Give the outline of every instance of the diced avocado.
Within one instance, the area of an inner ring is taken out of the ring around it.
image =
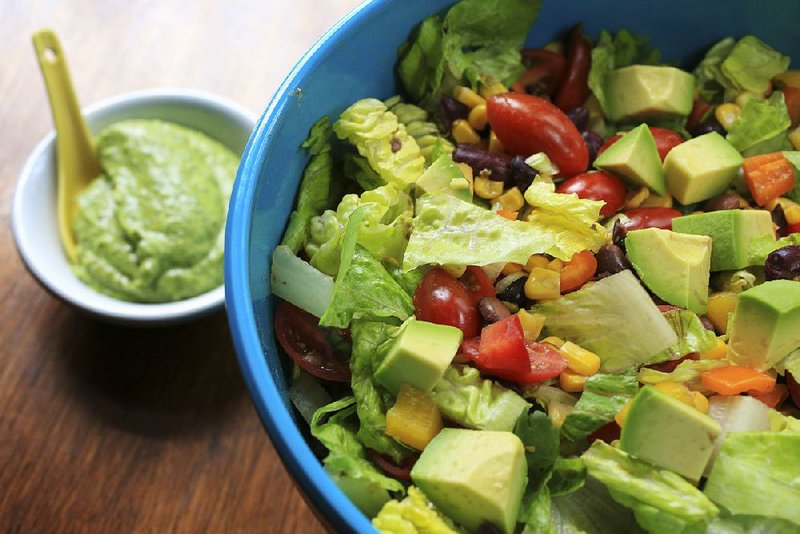
[[[728,359],[736,364],[748,366],[763,370],[771,368],[795,349],[800,347],[800,282],[787,280],[772,280],[740,293],[729,329]]]
[[[711,132],[678,144],[667,155],[664,161],[663,170],[667,189],[671,195],[684,205],[709,199],[724,192],[736,176],[743,162],[743,157],[728,141],[716,132]]]
[[[706,235],[712,237],[711,271],[736,270],[744,268],[751,265],[749,251],[751,241],[759,237],[770,236],[774,238],[774,233],[771,215],[767,210],[723,210],[697,214],[693,214],[673,219],[671,228],[676,232],[699,235]]]
[[[713,452],[715,439],[721,431],[720,425],[710,417],[670,395],[649,386],[644,386],[634,398],[624,421],[620,439],[620,448],[634,456],[660,467],[671,470],[694,482],[699,481]]]
[[[656,228],[629,231],[625,240],[627,255],[632,265],[643,282],[659,297],[671,304],[687,308],[696,313],[701,314],[705,313],[707,308],[712,242],[710,237],[680,233]]]
[[[594,163],[595,167],[615,173],[627,181],[648,187],[660,195],[664,195],[666,192],[661,159],[651,132],[646,124],[642,124],[622,136],[598,156]]]
[[[411,471],[411,479],[440,510],[471,532],[475,532],[482,523],[489,522],[505,533],[512,533],[515,529],[523,493],[527,483],[527,465],[523,444],[517,436],[510,432],[482,431],[464,429],[444,428],[425,448]]]
[[[452,326],[442,325],[411,319],[404,326],[375,373],[375,379],[396,396],[401,385],[405,383],[415,387],[428,394],[450,364],[464,338],[461,330]]]
[[[607,75],[605,87],[608,104],[608,118],[614,122],[625,121],[635,121],[653,119],[665,119],[688,116],[693,106],[694,86],[694,77],[689,73],[676,68],[667,66],[632,65],[614,70]]]
[[[339,472],[330,472],[331,476],[337,485],[362,512],[369,517],[374,517],[391,498],[387,490],[381,487],[378,483],[367,478],[353,478]]]
[[[441,156],[432,163],[416,181],[416,197],[435,192],[446,192],[464,201],[471,202],[472,198],[472,189],[471,184],[449,154]]]

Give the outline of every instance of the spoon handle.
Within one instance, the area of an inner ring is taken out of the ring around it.
[[[75,262],[76,252],[74,238],[72,231],[72,223],[76,209],[76,196],[92,179],[100,174],[100,166],[96,158],[91,137],[79,106],[61,45],[53,30],[45,29],[35,33],[32,38],[38,61],[46,86],[56,131],[57,163],[58,170],[57,187],[59,229],[63,246],[70,260]]]

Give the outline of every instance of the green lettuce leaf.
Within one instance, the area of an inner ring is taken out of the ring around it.
[[[413,298],[417,287],[422,279],[429,269],[422,267],[409,271],[403,271],[399,265],[384,264],[384,265],[389,273],[406,293]]]
[[[725,89],[733,88],[733,84],[723,73],[721,69],[722,62],[728,57],[733,49],[736,42],[732,37],[726,37],[712,46],[698,65],[693,72],[695,79],[695,85],[701,99],[707,102],[714,102],[721,101],[723,97]]]
[[[769,88],[771,79],[787,70],[790,63],[790,58],[781,54],[754,36],[748,35],[738,41],[721,64],[720,68],[722,73],[737,89],[763,95]]]
[[[638,526],[631,511],[613,500],[605,486],[589,476],[582,487],[575,492],[569,494],[552,498],[552,511],[550,532],[554,534],[576,534],[580,533],[591,534],[624,533],[632,534],[643,532]]]
[[[329,451],[323,462],[326,469],[342,489],[365,514],[372,516],[391,498],[388,492],[403,492],[404,488],[400,482],[380,473],[367,458],[365,449],[359,441],[349,421],[355,410],[355,400],[351,395],[322,407],[314,413],[310,426],[311,434],[321,442]]]
[[[647,37],[639,36],[623,28],[615,36],[606,30],[602,31],[598,41],[591,53],[592,58],[591,67],[588,78],[588,84],[605,114],[608,108],[605,92],[605,78],[612,70],[635,64],[641,64],[656,65],[661,63],[661,55],[659,51],[651,46]]]
[[[800,349],[796,349],[790,353],[775,366],[777,372],[782,375],[787,371],[796,377],[800,377]]]
[[[790,245],[796,245],[800,244],[800,233],[795,233],[776,240],[776,239],[770,236],[763,236],[752,240],[748,247],[749,264],[753,265],[764,265],[769,254],[775,250]]]
[[[452,142],[443,136],[436,124],[429,120],[429,113],[424,109],[416,105],[399,101],[399,97],[395,97],[384,102],[388,109],[396,115],[398,119],[406,128],[408,133],[415,139],[428,166],[439,156],[445,154],[451,154],[455,148]]]
[[[281,243],[289,247],[295,255],[306,243],[310,221],[313,217],[318,215],[328,206],[331,180],[333,172],[333,163],[330,140],[331,128],[328,117],[324,116],[314,124],[307,139],[301,146],[309,151],[311,158],[305,169],[300,185],[295,210],[291,213],[288,226]]]
[[[530,483],[545,481],[554,467],[559,458],[559,433],[545,412],[533,411],[521,416],[518,420],[513,432],[519,437],[526,449],[526,458],[528,469],[528,479]]]
[[[521,415],[529,408],[530,404],[512,390],[505,388],[490,380],[481,378],[478,370],[471,366],[449,366],[442,378],[434,387],[430,395],[439,407],[443,416],[465,427],[483,430],[512,431]]]
[[[783,151],[783,155],[794,165],[796,177],[800,172],[800,151],[792,150]],[[795,202],[800,203],[800,182],[796,187],[784,195],[784,196]]]
[[[274,251],[272,256],[271,279],[271,287],[273,294],[293,304],[317,317],[321,317],[327,308],[334,288],[334,282],[332,278],[316,269],[295,255],[287,245],[279,245]]]
[[[383,179],[378,174],[370,165],[366,158],[356,153],[348,152],[343,153],[343,169],[344,175],[354,180],[363,190],[368,191],[373,190],[385,184]]]
[[[773,409],[769,409],[768,416],[769,429],[773,432],[800,432],[800,420],[789,415],[783,414]]]
[[[800,454],[800,432],[735,432],[727,436],[707,480],[704,491],[709,498],[733,514],[771,517],[793,522],[796,530],[800,525],[800,509],[797,505],[800,500],[800,464],[796,461]]]
[[[580,489],[585,483],[587,471],[585,464],[580,458],[575,457],[571,458],[558,458],[554,466],[550,480],[548,482],[548,486],[551,497],[566,495],[574,492]]]
[[[337,136],[355,146],[361,156],[365,157],[370,165],[387,184],[392,184],[401,190],[407,190],[424,171],[425,161],[414,138],[409,135],[405,127],[381,100],[369,98],[357,101],[345,110],[332,128]]]
[[[445,64],[443,50],[444,33],[442,19],[437,14],[425,19],[415,31],[410,40],[403,44],[398,51],[399,58],[397,64],[398,75],[405,89],[411,100],[429,109],[438,104],[438,100],[442,93],[442,84],[445,72]]]
[[[392,500],[386,503],[372,522],[376,529],[385,534],[458,534],[455,526],[448,518],[439,513],[423,492],[414,486],[409,486],[406,498],[400,501]]]
[[[796,530],[796,526],[789,522],[781,519],[755,516],[732,515],[721,515],[711,522],[708,527],[706,534],[782,534]]]
[[[634,370],[632,369],[623,374],[616,375],[601,373],[595,374],[586,380],[583,393],[572,411],[565,417],[561,429],[562,436],[571,441],[582,440],[605,424],[613,420],[615,416],[628,401],[635,396],[639,388]]]
[[[412,299],[378,261],[363,247],[356,242],[367,208],[361,207],[354,211],[350,217],[343,241],[341,265],[328,305],[320,320],[320,325],[346,329],[354,318],[395,318],[402,321],[408,318],[414,311]]]
[[[745,269],[735,271],[722,271],[712,274],[711,282],[716,289],[720,291],[726,291],[736,293],[740,293],[755,286],[759,283],[756,275]]]
[[[678,359],[692,352],[700,353],[712,349],[717,343],[716,335],[711,331],[705,328],[697,315],[690,310],[681,309],[664,312],[663,314],[677,335],[678,341],[654,359],[660,361]]]
[[[547,217],[551,220],[559,220],[562,227],[572,228],[577,232],[585,232],[587,227],[596,229],[595,225],[600,217],[600,211],[605,203],[601,201],[582,199],[575,193],[564,194],[555,192],[555,184],[538,178],[525,190],[524,197],[527,203],[534,208],[529,221],[535,221],[541,217]]]
[[[522,499],[518,520],[518,522],[525,524],[522,534],[534,534],[549,531],[551,523],[552,503],[547,480],[528,485]]]
[[[559,215],[550,216],[550,210],[541,210],[543,215],[530,222],[512,221],[487,210],[445,194],[424,195],[417,202],[413,228],[403,262],[403,269],[409,270],[422,265],[437,264],[458,266],[469,265],[485,265],[501,262],[525,263],[532,253],[547,253],[564,260],[569,260],[575,253],[588,249],[596,250],[605,243],[605,233],[600,229],[574,223],[564,224],[565,219]]]
[[[638,381],[644,384],[652,385],[664,382],[693,383],[698,381],[701,373],[708,370],[716,368],[731,365],[727,360],[686,360],[682,362],[671,372],[663,372],[645,367],[640,368],[637,374]]]
[[[759,149],[756,153],[770,152],[781,148],[782,140],[781,136],[785,134],[791,123],[785,103],[783,93],[775,90],[768,99],[762,100],[754,98],[747,101],[743,107],[741,115],[729,128],[726,138],[735,148],[746,155],[754,155],[750,151],[755,148]],[[769,143],[773,138],[780,141],[776,147]]]
[[[632,509],[639,524],[651,533],[675,533],[704,532],[706,525],[718,515],[719,510],[704,494],[680,476],[668,470],[659,469],[601,441],[595,441],[589,449],[581,456],[587,467],[589,476],[594,478],[605,484],[614,500]]]

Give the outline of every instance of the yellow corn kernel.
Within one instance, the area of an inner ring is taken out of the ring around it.
[[[624,425],[624,423],[629,411],[632,402],[631,398],[619,411],[615,416],[615,420],[621,429]]]
[[[492,83],[481,85],[479,92],[482,97],[486,99],[492,96],[509,92],[509,90],[506,86],[501,83],[497,82],[492,82]]]
[[[681,401],[690,406],[694,406],[694,397],[691,391],[683,384],[675,382],[661,382],[654,385],[655,388]]]
[[[525,265],[525,270],[529,272],[533,269],[538,267],[541,268],[547,268],[550,262],[548,258],[540,254],[531,255]]]
[[[708,413],[709,407],[709,402],[706,396],[701,393],[696,391],[692,392],[693,398],[693,404],[696,409],[703,413]]]
[[[537,267],[533,267],[524,286],[524,292],[527,297],[532,300],[549,299],[555,299],[560,297],[560,273],[545,268]]]
[[[800,206],[791,206],[784,209],[784,214],[788,224],[796,224],[800,223]]]
[[[471,182],[473,181],[473,171],[472,167],[465,163],[459,162],[457,165],[466,179]]]
[[[747,102],[753,99],[761,99],[761,96],[754,93],[748,91],[744,91],[737,96],[735,100],[736,105],[737,105],[741,108],[743,108]]]
[[[800,205],[789,199],[782,197],[778,197],[768,202],[765,207],[770,211],[773,211],[777,205],[780,205],[784,212],[786,219],[789,224],[796,224],[800,219]]]
[[[451,129],[451,134],[457,143],[467,143],[476,144],[480,142],[480,137],[476,131],[472,127],[469,122],[463,119],[458,119],[453,122]]]
[[[587,376],[583,375],[566,370],[559,375],[559,384],[561,389],[569,393],[582,392],[586,382]]]
[[[502,274],[507,276],[508,275],[522,271],[523,271],[524,267],[522,264],[511,262],[506,263],[502,270]]]
[[[502,144],[493,131],[489,134],[489,141],[488,148],[490,152],[495,153],[504,153],[504,148]]]
[[[485,104],[480,104],[470,110],[468,117],[468,121],[471,127],[477,131],[483,130],[488,123],[487,113],[487,109]]]
[[[462,86],[456,86],[453,91],[453,98],[458,101],[467,106],[471,109],[479,105],[484,104],[485,106],[485,99],[475,92],[470,88]]]
[[[662,195],[664,196],[650,194],[649,196],[640,203],[639,207],[656,207],[671,208],[673,205],[673,198],[670,194]]]
[[[386,413],[386,434],[418,450],[423,450],[442,428],[442,418],[437,404],[424,392],[407,384],[402,384],[399,390],[396,402]]]
[[[793,70],[788,70],[774,78],[774,81],[779,83],[783,86],[795,87],[800,88],[800,70],[792,69]]]
[[[530,313],[525,310],[519,310],[516,315],[518,316],[521,324],[526,342],[537,341],[545,322],[545,316],[541,314],[534,314]]]
[[[596,354],[585,349],[574,343],[567,341],[559,348],[559,352],[564,356],[567,361],[567,367],[575,373],[586,376],[590,376],[596,374],[599,370],[601,364],[601,360]]]
[[[625,203],[625,208],[630,209],[634,209],[640,207],[643,202],[650,196],[650,192],[649,188],[642,186],[637,190],[629,196]]]
[[[729,130],[732,124],[738,119],[741,114],[741,109],[738,105],[731,103],[725,103],[718,106],[715,111],[715,117],[725,130]]]
[[[720,292],[713,294],[709,297],[706,315],[713,325],[717,333],[722,334],[726,334],[729,314],[733,312],[736,306],[738,299],[738,294],[731,292]]]
[[[478,176],[474,181],[474,191],[477,196],[488,200],[492,200],[500,196],[503,192],[503,182],[492,180],[485,176]]]
[[[550,345],[556,348],[556,349],[560,349],[565,343],[564,339],[554,336],[549,336],[541,341]]]
[[[549,262],[547,266],[547,268],[554,271],[559,272],[563,269],[564,263],[562,260],[556,258]]]
[[[520,210],[525,204],[523,196],[518,187],[515,186],[509,189],[496,198],[495,202],[499,204],[499,208],[507,211],[516,212]]]
[[[700,353],[699,354],[700,359],[707,360],[717,360],[725,358],[727,354],[727,345],[725,341],[718,337],[715,346],[708,350]]]
[[[574,409],[574,406],[554,400],[547,403],[547,413],[553,425],[558,429],[560,429],[566,416]]]

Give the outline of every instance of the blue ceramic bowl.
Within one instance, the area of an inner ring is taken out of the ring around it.
[[[453,2],[445,0],[377,0],[363,4],[325,34],[303,57],[274,96],[260,120],[243,155],[231,201],[226,238],[226,298],[230,324],[244,377],[260,416],[276,448],[294,478],[328,525],[338,532],[372,532],[371,523],[334,484],[308,446],[299,429],[304,422],[293,414],[273,334],[274,298],[270,296],[270,257],[283,234],[307,157],[300,147],[313,123],[323,115],[335,116],[357,99],[367,97],[386,98],[400,91],[393,70],[398,47],[424,17],[442,10]],[[710,45],[725,36],[757,35],[785,54],[800,56],[800,43],[796,36],[796,21],[800,19],[800,2],[740,0],[717,3],[688,0],[655,1],[647,0],[585,0],[578,2],[547,0],[528,40],[531,46],[544,44],[580,20],[589,34],[596,37],[601,29],[628,28],[651,37],[653,43],[661,49],[665,58],[691,68]]]

